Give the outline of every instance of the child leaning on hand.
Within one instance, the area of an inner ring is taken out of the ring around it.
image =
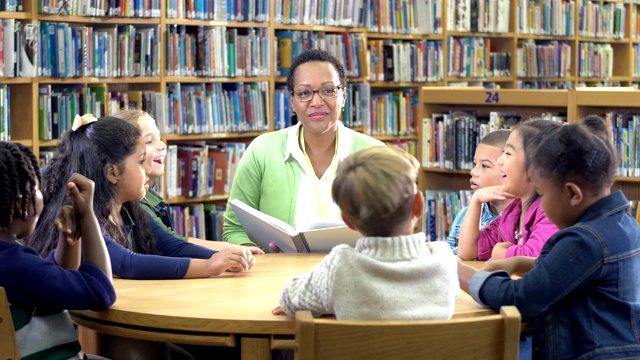
[[[424,233],[413,233],[415,223],[423,213],[425,199],[417,187],[419,164],[415,158],[404,151],[394,147],[372,147],[350,154],[338,167],[332,190],[333,199],[342,212],[342,218],[349,227],[362,233],[364,237],[358,240],[355,248],[345,245],[336,246],[326,258],[309,272],[294,277],[287,281],[281,293],[280,306],[273,310],[274,314],[293,314],[299,310],[310,310],[313,315],[334,314],[337,319],[356,320],[395,320],[448,319],[453,315],[455,300],[459,292],[456,268],[456,259],[446,242],[426,242]]]

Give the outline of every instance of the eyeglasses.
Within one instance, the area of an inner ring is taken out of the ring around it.
[[[307,102],[311,101],[316,93],[321,97],[319,98],[325,99],[334,98],[338,96],[339,91],[344,86],[340,85],[338,86],[328,86],[321,88],[318,90],[297,90],[291,92],[295,100],[302,102]]]

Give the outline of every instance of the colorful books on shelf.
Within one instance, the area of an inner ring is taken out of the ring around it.
[[[423,223],[422,228],[426,235],[428,241],[446,241],[451,229],[452,223],[458,212],[468,204],[473,194],[473,190],[462,190],[458,191],[448,190],[427,190],[425,193],[425,212],[422,219]]]
[[[244,229],[251,240],[264,249],[270,249],[269,244],[273,243],[284,252],[328,252],[334,247],[341,244],[346,244],[353,246],[362,235],[358,232],[351,229],[341,222],[316,222],[300,226],[296,229],[282,221],[257,210],[237,199],[231,199],[230,204]]]
[[[268,54],[269,49],[268,28],[236,28],[221,26],[197,26],[175,25],[167,25],[167,43],[165,48],[168,55],[166,69],[169,76],[236,77],[246,77],[263,76],[269,74],[270,64]]]
[[[216,241],[222,241],[222,226],[225,207],[199,203],[183,206],[171,206],[171,213],[173,221],[173,228],[176,233],[186,237],[192,237]]]
[[[229,193],[231,184],[239,161],[246,149],[247,143],[216,143],[208,144],[201,141],[196,141],[185,143],[168,145],[165,161],[167,169],[165,173],[167,188],[167,196],[171,198],[180,196],[185,197],[199,197],[215,195],[225,195]]]
[[[229,132],[264,131],[269,129],[268,108],[268,82],[250,83],[243,83],[198,83],[194,84],[172,83],[167,84],[166,104],[167,115],[164,123],[159,121],[159,127],[164,134],[195,134]]]
[[[160,76],[160,30],[159,25],[107,25],[103,24],[83,25],[48,22],[38,22],[39,37],[36,45],[40,49],[37,62],[38,76],[65,77],[86,77],[90,76],[103,77]]]
[[[442,81],[444,76],[443,45],[442,41],[413,40],[409,41],[393,40],[381,40],[373,39],[367,41],[367,63],[369,67],[368,78],[371,81],[419,82],[431,82]]]
[[[0,141],[7,141],[11,140],[11,127],[10,104],[10,87],[6,84],[0,84]]]
[[[406,89],[389,92],[372,92],[370,103],[370,116],[368,122],[365,124],[372,135],[409,135],[415,133],[416,127],[416,118],[419,97],[418,90]]]
[[[277,54],[277,70],[279,76],[286,76],[292,63],[302,51],[313,48],[322,49],[328,51],[341,61],[344,65],[347,77],[362,77],[365,73],[364,68],[366,64],[365,54],[366,44],[362,33],[351,33],[347,32],[337,33],[331,33],[320,31],[277,30],[275,34],[277,47],[275,53]]]
[[[422,161],[424,167],[432,167],[456,170],[470,170],[473,166],[473,160],[476,146],[487,133],[501,129],[510,129],[521,120],[521,116],[515,112],[490,112],[488,116],[479,116],[473,111],[452,110],[448,113],[435,113],[430,117],[422,118]],[[548,116],[551,120],[552,114],[540,114],[540,117]]]

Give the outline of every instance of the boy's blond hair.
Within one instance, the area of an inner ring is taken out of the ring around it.
[[[134,108],[127,108],[119,111],[112,116],[118,118],[135,125],[139,125],[139,123],[144,116],[150,116],[148,113],[142,110]]]
[[[393,146],[387,147],[374,147],[361,150],[348,156],[338,167],[335,179],[332,186],[332,197],[341,210],[343,215],[365,236],[396,236],[398,229],[402,228],[412,216],[413,198],[418,190],[417,182],[420,166],[418,161],[414,157],[403,150]]]

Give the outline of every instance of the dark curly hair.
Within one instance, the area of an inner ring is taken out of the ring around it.
[[[114,210],[116,189],[108,180],[104,168],[110,164],[117,165],[122,171],[124,160],[134,152],[141,136],[137,126],[112,117],[104,117],[95,122],[82,126],[75,131],[68,131],[58,145],[57,153],[51,161],[43,176],[43,185],[44,209],[39,220],[36,230],[27,241],[28,245],[34,248],[45,257],[57,246],[58,232],[54,226],[45,226],[52,223],[68,200],[66,196],[66,188],[68,180],[73,173],[78,173],[94,181],[95,187],[93,206],[98,221],[115,240],[126,248],[133,248],[137,253],[156,254],[155,239],[150,230],[149,220],[138,202],[129,202],[122,205],[123,218],[127,218],[125,212],[129,214],[136,225],[131,229],[135,244],[129,244],[121,228],[109,219]]]
[[[310,49],[302,52],[294,61],[289,70],[287,77],[287,87],[290,92],[294,91],[296,72],[297,68],[301,65],[310,62],[326,62],[331,63],[337,72],[342,86],[346,85],[346,72],[344,67],[340,60],[327,51],[318,49]]]
[[[0,230],[4,231],[8,230],[14,218],[18,216],[23,220],[27,220],[30,208],[36,213],[36,196],[38,184],[41,184],[41,176],[37,159],[29,148],[21,144],[17,143],[0,142]],[[14,210],[18,210],[17,215]]]
[[[541,141],[531,159],[531,167],[540,177],[551,178],[560,183],[573,182],[581,186],[592,189],[609,188],[613,183],[616,175],[618,163],[615,151],[611,143],[610,132],[607,128],[604,120],[600,116],[591,115],[577,123],[568,124],[558,129]]]

